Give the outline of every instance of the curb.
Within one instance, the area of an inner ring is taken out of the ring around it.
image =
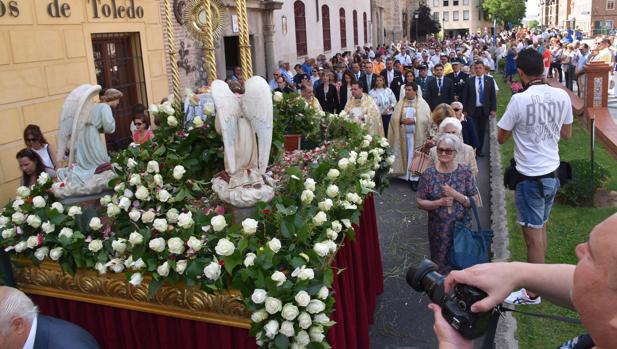
[[[494,237],[492,247],[494,262],[507,262],[510,257],[510,252],[508,246],[508,238],[507,215],[505,203],[506,193],[503,183],[503,172],[501,164],[501,158],[499,146],[497,138],[497,122],[496,118],[489,118],[489,161],[490,193],[491,227],[494,232]],[[495,337],[495,348],[500,349],[518,349],[519,347],[515,334],[517,329],[516,320],[509,311],[499,322]]]

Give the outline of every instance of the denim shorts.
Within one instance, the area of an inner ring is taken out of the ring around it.
[[[555,196],[560,186],[559,180],[555,178],[543,178],[536,180],[525,180],[517,184],[515,192],[515,201],[518,212],[518,222],[522,227],[538,228],[542,228],[548,220]]]

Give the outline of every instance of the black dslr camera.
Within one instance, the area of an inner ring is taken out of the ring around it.
[[[479,313],[474,313],[470,311],[471,305],[488,296],[485,292],[475,287],[460,284],[456,285],[452,293],[446,295],[444,292],[444,276],[437,272],[437,267],[432,261],[425,259],[416,267],[410,267],[406,276],[407,283],[415,290],[419,292],[426,292],[429,298],[435,303],[441,306],[442,310],[442,314],[446,321],[464,337],[468,339],[473,339],[478,337],[485,333],[488,327],[489,321],[491,316],[491,312]]]

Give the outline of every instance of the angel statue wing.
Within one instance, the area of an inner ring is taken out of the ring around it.
[[[267,169],[271,148],[273,125],[273,111],[272,94],[268,83],[261,76],[254,76],[245,82],[245,93],[242,99],[242,108],[244,115],[251,123],[258,137],[258,153],[259,169],[261,174],[265,174]]]
[[[239,101],[235,95],[224,81],[218,80],[214,80],[211,86],[211,93],[214,101],[216,112],[216,126],[223,138],[225,163],[228,174],[231,175],[237,171],[234,146],[237,132],[237,121],[242,113]]]
[[[74,155],[74,149],[79,133],[79,129],[85,123],[94,104],[93,97],[100,92],[101,86],[97,85],[83,84],[73,90],[67,97],[63,105],[59,120],[57,159],[65,159],[68,151],[69,156],[67,165],[69,166],[73,163]]]

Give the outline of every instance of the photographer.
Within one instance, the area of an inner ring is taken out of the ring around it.
[[[554,199],[560,185],[557,174],[560,163],[558,143],[561,139],[567,139],[571,137],[573,117],[570,97],[564,90],[547,85],[543,78],[543,69],[542,56],[532,47],[519,52],[516,62],[519,75],[525,88],[524,92],[513,95],[502,118],[498,123],[498,142],[503,145],[512,134],[514,141],[514,150],[515,170],[507,171],[507,178],[513,178],[510,185],[515,189],[515,201],[518,213],[517,223],[521,225],[527,248],[527,261],[531,263],[544,263],[547,246],[546,226]],[[507,302],[513,304],[539,304],[540,300],[535,293],[522,289],[511,294]]]
[[[503,301],[514,288],[525,287],[558,305],[575,310],[579,313],[581,321],[594,343],[579,345],[575,348],[591,348],[602,349],[617,348],[617,267],[617,238],[614,233],[614,227],[617,223],[617,214],[613,214],[594,228],[591,233],[588,242],[580,244],[576,247],[576,254],[579,260],[578,265],[553,264],[555,265],[520,263],[521,262],[481,264],[465,270],[451,272],[445,280],[445,288],[447,293],[457,284],[464,284],[476,287],[487,292],[489,296],[471,306],[472,313],[488,311]],[[434,329],[440,344],[439,349],[458,349],[473,348],[473,343],[463,337],[446,322],[442,316],[440,307],[434,303],[428,306],[434,311],[435,319]]]

